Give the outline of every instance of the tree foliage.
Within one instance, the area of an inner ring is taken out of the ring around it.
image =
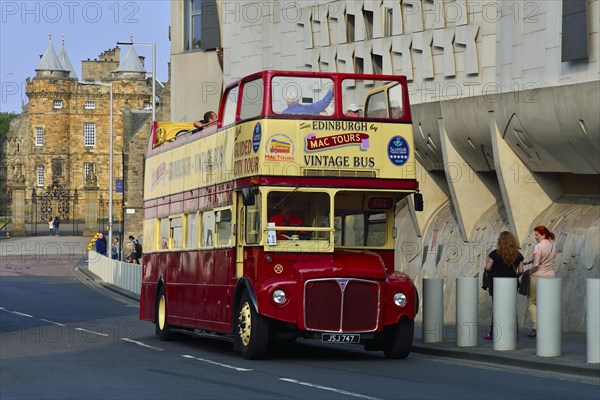
[[[11,121],[18,116],[18,114],[12,113],[10,113],[0,112],[0,135],[5,135],[8,133],[10,126]]]

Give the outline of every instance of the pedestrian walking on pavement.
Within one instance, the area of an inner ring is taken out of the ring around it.
[[[491,273],[491,284],[488,290],[493,299],[493,277],[517,278],[518,274],[522,274],[524,270],[524,258],[519,249],[519,244],[516,238],[510,231],[502,231],[497,241],[497,247],[489,255],[486,263],[485,270]],[[484,336],[485,340],[493,340],[493,314],[492,316],[489,334]]]
[[[554,233],[550,232],[544,225],[534,227],[534,237],[537,243],[534,248],[533,255],[533,259],[526,262],[525,264],[533,264],[530,270],[530,285],[527,297],[527,305],[531,316],[532,324],[532,330],[528,337],[537,337],[537,279],[545,279],[555,277],[554,264],[556,253],[553,241],[555,237]]]

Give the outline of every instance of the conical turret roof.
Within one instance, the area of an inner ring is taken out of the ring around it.
[[[76,73],[67,53],[64,43],[64,37],[63,40],[61,51],[59,55],[59,60],[64,70],[70,71],[69,72],[69,78],[76,79],[77,79],[77,77]]]
[[[51,38],[50,38],[49,42],[48,47],[45,52],[41,58],[38,66],[35,71],[66,71],[62,65],[54,49]]]
[[[129,46],[128,50],[124,58],[120,63],[118,67],[114,72],[135,72],[144,73],[146,72],[135,50],[133,45]]]

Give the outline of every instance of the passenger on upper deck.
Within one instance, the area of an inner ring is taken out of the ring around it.
[[[357,104],[353,103],[352,103],[348,106],[346,116],[351,117],[355,117],[355,118],[360,116],[360,112],[361,110]]]
[[[203,120],[193,122],[194,127],[198,129],[195,131],[200,131],[202,130],[213,126],[216,125],[218,119],[217,114],[213,111],[207,111],[203,116]]]
[[[401,110],[400,103],[396,100],[391,100],[390,103],[390,117],[393,118],[400,118],[402,115],[402,108]]]
[[[326,94],[321,100],[311,104],[299,104],[300,97],[295,91],[290,91],[286,94],[285,99],[288,106],[282,113],[283,114],[315,115],[317,115],[326,109],[332,100],[334,95],[333,90],[329,90]]]
[[[207,128],[216,125],[218,117],[216,113],[213,111],[209,111],[204,114],[204,118],[205,124],[204,128]]]

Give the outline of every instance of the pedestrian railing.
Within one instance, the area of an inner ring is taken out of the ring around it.
[[[103,281],[138,295],[140,295],[141,281],[141,265],[114,260],[100,254],[95,251],[88,251],[88,269]]]

